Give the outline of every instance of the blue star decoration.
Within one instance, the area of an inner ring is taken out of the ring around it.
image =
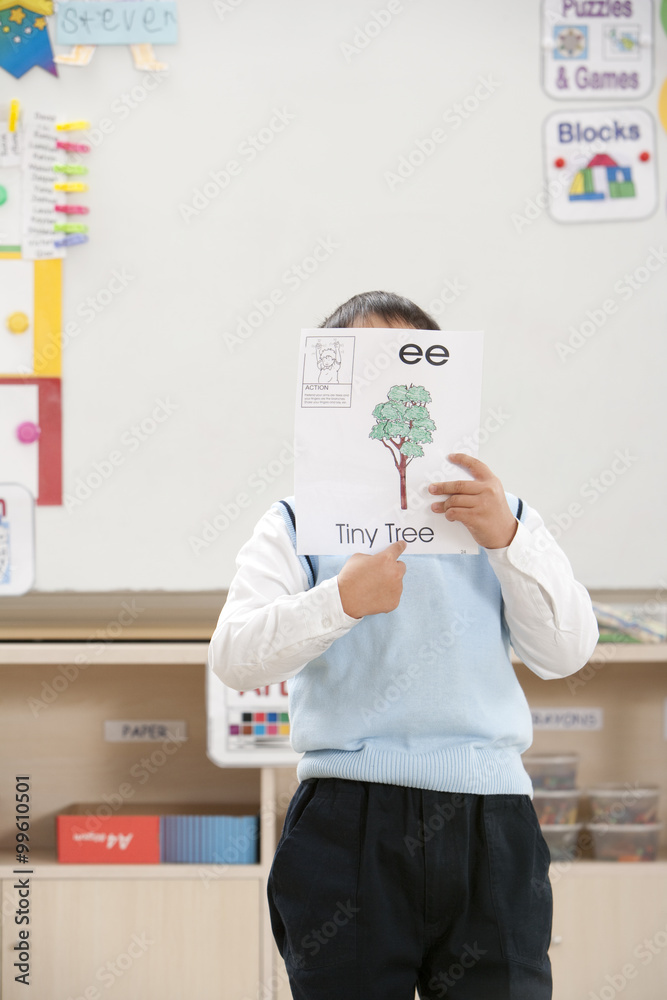
[[[0,66],[16,78],[23,76],[29,69],[38,65],[54,76],[58,75],[47,27],[46,17],[53,13],[53,0],[22,0],[21,4],[9,0],[0,0]]]

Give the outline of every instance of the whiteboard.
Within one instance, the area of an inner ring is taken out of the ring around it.
[[[434,313],[443,328],[486,331],[480,457],[555,529],[579,579],[590,587],[658,587],[666,566],[667,534],[662,527],[666,486],[663,419],[667,341],[664,331],[667,270],[658,270],[565,361],[557,356],[556,344],[586,320],[665,238],[665,187],[659,184],[659,209],[643,221],[559,226],[543,209],[543,125],[548,116],[566,107],[541,88],[539,3],[518,0],[509,11],[494,0],[393,0],[391,20],[377,31],[364,29],[384,3],[247,0],[182,3],[179,45],[157,49],[170,71],[153,76],[134,70],[127,48],[99,47],[88,68],[59,67],[59,80],[36,68],[10,87],[27,108],[54,109],[61,118],[90,119],[90,244],[69,250],[64,271],[64,495],[88,495],[67,507],[37,508],[37,590],[214,590],[229,585],[236,553],[269,503],[292,492],[294,389],[300,328],[316,326],[340,303],[357,292],[378,288],[403,293]],[[385,176],[479,87],[482,80],[492,90],[402,184],[391,187]],[[667,137],[657,119],[657,96],[665,75],[667,39],[655,17],[655,86],[636,104],[656,117],[659,173],[663,179]],[[517,214],[535,216],[518,231],[512,220]]]

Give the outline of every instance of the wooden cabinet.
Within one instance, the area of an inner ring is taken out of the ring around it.
[[[40,1000],[135,1000],[139,997],[175,1000],[196,996],[199,1000],[272,1000],[281,978],[273,979],[279,957],[271,935],[265,885],[281,820],[276,813],[274,769],[220,769],[206,759],[205,643],[90,644],[86,643],[0,644],[0,672],[3,696],[0,702],[0,879],[3,883],[1,1000],[31,995]],[[209,803],[225,812],[225,803],[243,803],[249,814],[260,813],[259,863],[243,865],[172,864],[108,865],[59,864],[56,859],[55,816],[73,802],[115,804],[122,799],[127,803]],[[15,830],[10,802],[16,774],[30,776],[30,988],[15,981],[15,951],[19,929],[13,921],[19,893],[14,889],[16,864],[12,848]],[[104,719],[139,718],[184,719],[189,735],[176,754],[160,754],[160,743],[105,743]]]
[[[99,878],[96,874],[68,879],[66,870],[58,877],[33,877],[31,889],[31,938],[35,951],[31,964],[30,988],[15,981],[13,946],[18,938],[9,905],[2,926],[2,1000],[17,1000],[28,994],[42,1000],[103,1000],[136,1000],[140,997],[179,1000],[192,996],[200,1000],[253,1000],[259,995],[261,886],[259,879],[142,879],[141,875]],[[14,904],[13,882],[3,883],[3,898]]]
[[[663,827],[659,861],[629,864],[590,860],[552,863],[550,875],[554,894],[553,942],[550,952],[554,976],[554,1000],[613,1000],[617,995],[625,1000],[665,1000],[667,991],[667,832]],[[516,671],[532,708],[602,709],[603,729],[588,731],[535,731],[533,749],[537,752],[575,752],[579,753],[578,784],[582,791],[600,782],[616,781],[629,786],[652,784],[660,788],[659,819],[667,822],[667,742],[664,736],[664,708],[667,697],[667,649],[663,646],[599,646],[588,665],[579,673],[560,681],[541,681],[521,665]]]
[[[0,672],[3,694],[0,704],[0,879],[3,883],[2,1000],[28,996],[26,988],[14,981],[15,905],[12,817],[6,806],[16,774],[30,774],[32,795],[31,830],[32,955],[30,995],[40,1000],[137,999],[291,1000],[287,976],[271,934],[265,886],[287,805],[297,786],[294,769],[217,768],[206,757],[205,665],[207,642],[18,642],[0,642]],[[551,866],[554,895],[554,1000],[663,1000],[667,995],[667,865],[664,840],[659,862],[633,865],[579,861]],[[259,864],[219,866],[177,865],[59,865],[55,858],[55,815],[68,804],[111,799],[129,779],[137,802],[172,802],[245,803],[260,814],[261,844]],[[535,751],[577,750],[581,754],[580,787],[604,780],[652,782],[661,786],[660,817],[666,819],[667,744],[663,736],[663,705],[667,695],[667,655],[663,647],[606,649],[594,666],[581,672],[581,683],[541,681],[519,664],[516,669],[531,706],[602,707],[605,729],[589,733],[535,733]],[[117,718],[185,719],[189,740],[145,780],[135,763],[154,748],[149,744],[108,744],[103,739],[103,720]]]
[[[566,872],[552,871],[554,902],[553,942],[550,952],[554,978],[554,1000],[611,1000],[618,995],[625,1000],[663,1000],[667,993],[667,862],[634,865],[605,862],[577,862]]]

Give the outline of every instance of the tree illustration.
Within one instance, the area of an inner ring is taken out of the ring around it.
[[[400,487],[401,509],[407,510],[406,469],[415,457],[423,457],[424,453],[422,444],[432,442],[432,431],[436,430],[436,425],[430,417],[426,404],[431,402],[431,395],[424,387],[411,385],[395,385],[387,393],[387,401],[377,405],[373,411],[376,422],[368,437],[380,441],[390,451],[400,478]]]

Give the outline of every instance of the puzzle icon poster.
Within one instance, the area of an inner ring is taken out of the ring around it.
[[[546,92],[553,98],[569,101],[643,97],[651,91],[653,76],[653,10],[651,0],[543,0],[543,81]]]

